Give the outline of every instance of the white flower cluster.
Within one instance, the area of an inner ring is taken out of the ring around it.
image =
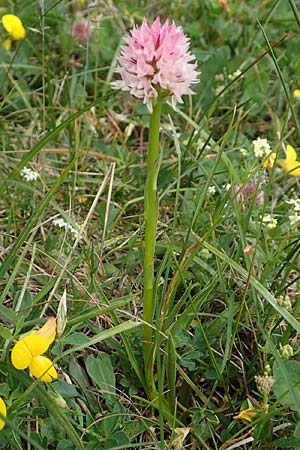
[[[295,199],[291,199],[285,202],[288,203],[286,204],[293,205],[293,214],[292,214],[288,216],[290,223],[292,226],[296,224],[300,221],[300,199],[299,198]]]
[[[282,295],[277,298],[278,305],[286,309],[287,311],[292,312],[292,304],[290,299],[288,295]]]
[[[237,69],[237,70],[233,72],[234,73],[228,75],[228,78],[230,81],[238,77],[242,74],[242,71],[239,69]]]
[[[276,218],[273,217],[269,214],[265,214],[262,219],[262,223],[266,226],[266,228],[270,230],[276,228],[278,222]]]
[[[59,227],[60,228],[64,228],[69,231],[73,234],[75,238],[78,236],[79,232],[73,227],[68,223],[66,222],[61,218],[56,218],[58,219],[54,219],[52,222],[54,225]]]
[[[28,167],[24,167],[21,171],[20,173],[21,175],[27,182],[36,181],[39,176],[39,173],[35,171]]]
[[[270,154],[271,150],[270,145],[266,139],[258,137],[257,139],[252,142],[255,156],[258,158],[262,158],[267,156]]]
[[[213,185],[212,185],[208,187],[208,193],[212,195],[215,195],[216,193],[216,187]]]

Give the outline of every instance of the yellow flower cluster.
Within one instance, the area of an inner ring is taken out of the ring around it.
[[[24,27],[20,18],[15,15],[11,14],[5,14],[2,18],[2,23],[4,28],[10,36],[10,38],[5,39],[3,43],[4,47],[8,50],[10,50],[11,46],[12,43],[11,38],[14,40],[20,40],[25,38],[26,32],[25,28]]]
[[[50,382],[57,378],[57,373],[52,361],[43,355],[48,349],[50,345],[54,341],[56,334],[56,320],[52,316],[40,330],[33,330],[17,342],[14,346],[11,353],[11,360],[14,367],[19,370],[23,370],[28,368],[32,376],[44,382]]]
[[[20,18],[12,14],[7,14],[2,17],[2,22],[3,26],[5,29],[10,35],[14,40],[19,40],[24,39],[26,32],[24,27]]]
[[[287,145],[286,148],[286,155],[285,159],[277,159],[277,163],[284,171],[288,172],[289,175],[295,176],[299,176],[300,174],[300,161],[297,160],[297,155],[296,151],[291,145]],[[268,155],[264,162],[264,166],[267,170],[272,168],[276,158],[276,153],[273,152]]]
[[[14,346],[11,353],[11,359],[13,366],[17,369],[22,370],[28,367],[32,376],[44,382],[51,382],[57,378],[57,373],[51,360],[44,356],[42,356],[48,349],[50,345],[54,340],[56,335],[56,319],[51,316],[42,328],[38,330],[33,330],[17,342]],[[0,396],[0,431],[5,427],[5,419],[7,415],[7,409],[5,403]]]

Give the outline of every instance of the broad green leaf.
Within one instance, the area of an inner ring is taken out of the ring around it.
[[[74,444],[70,440],[62,439],[58,444],[56,448],[56,450],[75,450]]]
[[[273,387],[274,392],[278,401],[283,405],[288,406],[292,409],[297,411],[298,409],[296,403],[300,404],[300,362],[291,360],[286,361],[282,361],[281,363],[285,370],[285,373],[281,370],[278,364],[274,364],[273,375],[275,379],[275,383]],[[292,385],[293,390],[291,393],[287,384],[286,376],[288,376],[290,384]]]
[[[86,368],[89,375],[101,390],[105,398],[109,400],[108,403],[114,400],[115,388],[115,376],[112,364],[109,355],[101,351],[96,357],[89,355],[86,361]]]

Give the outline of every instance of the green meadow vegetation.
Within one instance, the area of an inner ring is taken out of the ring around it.
[[[0,288],[0,448],[11,450],[76,450],[167,449],[173,450],[300,449],[300,184],[300,0],[177,0],[171,1],[117,0],[0,0]],[[160,136],[157,188],[159,202],[154,261],[153,314],[145,313],[144,278],[145,227],[144,204],[150,113],[144,103],[112,84],[121,77],[116,71],[123,41],[135,24],[140,26],[145,18],[150,25],[158,17],[182,27],[198,66],[199,83],[192,85],[193,95],[187,95],[173,108],[169,97],[162,105]]]

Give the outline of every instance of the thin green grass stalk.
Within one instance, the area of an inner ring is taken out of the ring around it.
[[[174,142],[174,146],[177,154],[177,162],[178,162],[177,166],[176,187],[176,192],[173,217],[172,231],[173,237],[174,237],[177,224],[178,214],[179,200],[179,196],[181,177],[181,150],[180,145],[174,124],[173,123],[171,116],[169,115],[169,119],[172,129],[172,133]]]
[[[31,245],[32,241],[35,236],[35,232],[31,233],[30,237],[23,250],[16,263],[15,264],[10,276],[6,282],[6,283],[0,296],[0,304],[2,305],[16,278],[19,272],[20,268],[23,263],[25,257]]]
[[[286,309],[280,306],[272,294],[252,275],[249,278],[250,284],[273,308],[275,310],[294,328],[294,330],[300,333],[300,324],[293,315],[289,313]],[[204,247],[216,256],[230,265],[244,280],[248,280],[248,271],[244,269],[241,265],[236,262],[226,254],[217,249],[212,245],[207,242],[203,242],[201,238],[197,234],[193,232],[193,235],[196,239],[201,241]]]
[[[42,38],[42,43],[41,41],[42,47],[42,128],[44,133],[46,129],[46,63],[45,42],[45,18],[44,3],[43,1],[39,3],[41,12],[40,23]]]
[[[173,338],[171,332],[168,335],[168,340],[167,347],[168,351],[167,356],[167,362],[166,367],[168,386],[168,401],[171,413],[175,416],[176,414],[176,358],[177,360],[176,354],[176,350]]]
[[[296,20],[297,24],[300,30],[300,15],[298,10],[295,4],[294,0],[289,0],[290,5]]]
[[[158,99],[150,118],[149,133],[149,140],[147,158],[147,173],[145,186],[144,203],[145,230],[144,255],[144,289],[143,312],[143,319],[145,323],[143,326],[143,338],[144,342],[143,347],[144,365],[146,385],[147,392],[150,399],[154,399],[157,395],[153,372],[154,358],[153,349],[154,347],[152,339],[153,335],[151,326],[146,325],[148,324],[152,325],[155,308],[154,268],[154,261],[158,215],[157,179],[159,168],[159,134],[162,105],[162,100]]]
[[[190,291],[188,291],[190,305],[194,314],[194,317],[201,332],[207,349],[209,355],[213,366],[216,372],[217,376],[217,381],[220,381],[224,387],[225,391],[226,389],[226,384],[223,378],[222,374],[220,370],[213,352],[210,345],[209,340],[205,333],[201,320],[199,318],[199,313],[195,308],[195,306]],[[182,271],[175,258],[174,258],[180,278],[186,290],[188,289],[188,287]],[[211,398],[212,394],[210,394]]]
[[[164,375],[162,366],[161,355],[159,351],[157,351],[156,354],[157,373],[158,395],[159,420],[160,436],[159,445],[161,450],[164,450],[164,412],[163,414],[164,408],[163,388],[164,384]]]
[[[58,276],[55,284],[48,298],[48,303],[43,307],[42,316],[45,311],[49,304],[50,304],[55,292],[56,291],[63,276],[67,267],[71,260],[73,254],[89,222],[91,216],[106,185],[109,176],[111,172],[111,166],[107,172],[99,188],[87,215],[77,236],[75,240],[63,266]],[[77,161],[77,158],[74,160]]]
[[[22,306],[24,296],[29,283],[33,267],[36,251],[36,243],[33,244],[33,245],[31,257],[29,267],[20,293],[18,297],[17,302],[15,308],[15,312],[19,313]]]
[[[53,185],[44,198],[35,210],[30,219],[24,227],[22,231],[16,239],[15,242],[6,258],[0,268],[0,280],[3,278],[13,262],[19,249],[28,237],[31,231],[36,225],[43,216],[45,212],[46,208],[54,195],[65,179],[74,165],[75,161],[74,158],[67,167],[59,178],[55,181]],[[5,186],[5,181],[0,188],[1,191],[1,187]]]
[[[113,327],[103,331],[95,335],[90,338],[84,343],[73,347],[69,349],[64,351],[59,357],[55,358],[54,362],[66,356],[90,347],[109,338],[121,333],[125,333],[140,326],[142,324],[139,322],[135,322],[131,320],[127,321]]]
[[[121,334],[121,338],[127,354],[129,360],[141,385],[145,385],[144,377],[138,363],[136,359],[129,339],[126,333]],[[98,283],[97,284],[93,278],[92,283],[99,297],[102,301],[108,305],[112,304],[107,298]],[[119,320],[115,312],[114,308],[110,313],[111,320],[115,326],[119,326]]]
[[[114,310],[119,309],[132,302],[135,296],[133,295],[128,295],[128,296],[114,300],[110,300],[108,306],[96,305],[98,306],[93,306],[84,311],[77,314],[69,319],[66,325],[68,329],[74,326],[74,325],[81,324],[88,320],[104,314],[107,314]]]
[[[257,21],[262,32],[268,47],[268,50],[275,66],[278,75],[282,85],[288,104],[293,118],[298,137],[300,140],[300,125],[298,119],[291,101],[287,84],[284,79],[282,74],[278,63],[274,52],[264,28],[258,19],[257,20]]]
[[[31,150],[23,156],[22,160],[18,163],[11,173],[0,185],[0,197],[9,186],[10,182],[14,181],[21,171],[33,158],[38,152],[42,149],[63,130],[67,128],[75,119],[79,117],[83,114],[88,111],[94,106],[100,103],[101,99],[97,99],[96,101],[90,103],[83,108],[71,115],[59,125],[52,130],[47,133]]]

